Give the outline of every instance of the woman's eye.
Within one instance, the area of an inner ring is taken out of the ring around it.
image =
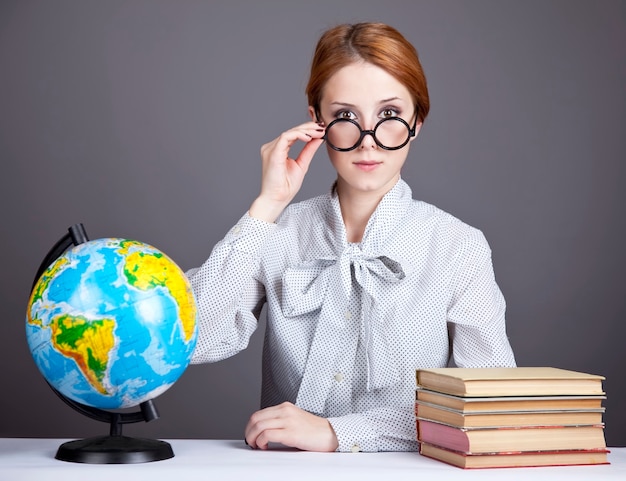
[[[381,113],[381,117],[384,118],[388,118],[397,117],[399,113],[394,109],[384,109]]]
[[[337,113],[336,118],[341,119],[348,119],[352,120],[356,119],[356,115],[353,112],[349,111],[341,111]]]

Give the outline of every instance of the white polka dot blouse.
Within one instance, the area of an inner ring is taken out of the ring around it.
[[[417,369],[454,365],[462,367],[516,366],[505,328],[505,301],[495,281],[489,245],[481,232],[433,206],[413,199],[411,188],[401,179],[381,200],[369,221],[360,244],[347,243],[337,195],[330,193],[289,206],[274,225],[244,215],[217,245],[204,265],[188,272],[199,307],[199,337],[192,363],[212,362],[227,358],[246,348],[264,304],[268,307],[264,342],[261,408],[289,401],[303,409],[329,419],[339,441],[338,451],[404,451],[417,449],[414,409]]]

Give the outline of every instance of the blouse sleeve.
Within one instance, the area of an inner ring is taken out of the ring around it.
[[[506,333],[505,318],[506,302],[496,282],[492,265],[491,251],[486,240],[480,231],[475,230],[465,238],[460,248],[456,273],[453,279],[451,301],[448,311],[448,321],[452,347],[454,364],[459,367],[512,367],[516,365],[513,353]]]
[[[190,280],[197,304],[199,328],[197,345],[191,363],[213,362],[227,358],[246,348],[250,337],[257,327],[257,323],[265,298],[264,286],[257,280],[261,252],[275,225],[251,217],[246,213],[239,221],[214,248],[210,256],[201,267],[189,270],[186,274]]]
[[[336,451],[343,452],[370,452],[393,451],[418,451],[416,428],[416,421],[413,405],[402,408],[392,407],[376,408],[359,413],[355,413],[339,417],[327,418],[335,432],[339,445]]]

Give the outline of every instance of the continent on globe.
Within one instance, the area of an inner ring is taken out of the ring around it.
[[[168,258],[160,252],[150,253],[140,251],[128,253],[128,249],[134,245],[141,244],[136,241],[127,240],[121,243],[121,253],[126,254],[124,272],[130,284],[140,289],[145,290],[151,289],[157,286],[162,286],[168,288],[172,296],[176,299],[181,310],[185,310],[180,317],[188,341],[194,336],[196,322],[195,315],[195,303],[188,302],[190,289],[186,279],[176,275],[179,268]],[[175,272],[172,272],[173,267]]]
[[[108,394],[102,383],[110,357],[110,353],[115,345],[115,339],[113,333],[115,321],[111,319],[90,320],[80,316],[74,317],[67,314],[63,314],[54,318],[50,326],[52,342],[55,348],[61,353],[75,360],[79,368],[93,386],[102,394]]]

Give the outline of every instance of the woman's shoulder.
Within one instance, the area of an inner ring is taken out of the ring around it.
[[[474,228],[456,216],[435,205],[422,200],[413,199],[411,203],[410,213],[411,219],[420,222],[431,222],[443,226],[457,227],[461,229],[474,229]]]
[[[413,199],[409,213],[410,221],[417,228],[425,228],[431,231],[431,234],[451,243],[466,242],[486,244],[486,240],[483,233],[480,229],[469,224],[458,217],[430,203],[420,200]]]

